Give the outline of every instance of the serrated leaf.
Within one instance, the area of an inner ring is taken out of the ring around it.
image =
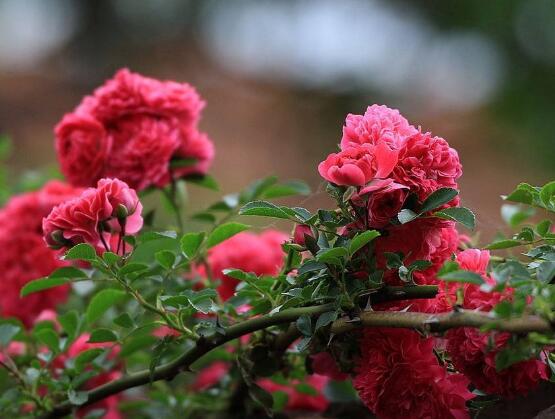
[[[233,222],[223,224],[215,228],[212,232],[208,237],[207,242],[207,247],[211,248],[235,235],[250,228],[250,226],[241,223]]]
[[[505,200],[514,202],[527,204],[530,205],[534,204],[536,196],[539,198],[539,193],[537,189],[530,185],[526,183],[520,183],[514,191],[509,194],[508,196],[504,197]]]
[[[103,260],[109,265],[112,265],[118,262],[120,258],[118,255],[112,252],[105,252],[102,256]]]
[[[416,213],[409,209],[402,209],[397,215],[397,219],[401,224],[405,224],[415,219],[420,215]]]
[[[552,222],[549,220],[544,220],[537,224],[536,229],[537,233],[542,237],[546,237],[547,235],[551,233],[552,226]]]
[[[484,284],[484,279],[477,273],[465,270],[458,270],[456,271],[449,272],[437,277],[440,279],[447,282],[452,282],[469,283],[477,285],[481,285]]]
[[[552,201],[555,194],[555,181],[551,181],[553,182],[550,182],[545,185],[540,189],[539,196],[542,202],[545,206],[549,208],[553,205]]]
[[[285,219],[290,219],[293,212],[292,210],[284,209],[286,207],[280,207],[269,202],[265,201],[252,201],[243,206],[239,211],[239,215],[245,215],[270,217],[274,218]]]
[[[114,342],[118,341],[117,335],[112,331],[108,329],[104,328],[100,328],[92,331],[89,338],[88,343],[95,343]]]
[[[183,236],[180,243],[181,249],[184,255],[189,259],[194,258],[203,241],[205,236],[204,231],[199,233],[188,233]]]
[[[69,260],[79,260],[92,261],[97,259],[97,255],[95,249],[90,245],[85,243],[81,243],[73,247],[65,254],[64,259]]]
[[[115,289],[104,289],[95,295],[91,300],[87,308],[86,313],[86,319],[88,324],[92,324],[103,316],[103,315],[108,309],[124,299],[126,297],[126,293],[123,291]]]
[[[70,282],[70,280],[65,278],[41,278],[29,282],[21,289],[20,294],[21,297],[24,297],[30,294],[48,289],[66,284]]]
[[[349,252],[352,256],[359,250],[373,240],[379,236],[381,236],[379,232],[375,230],[370,230],[358,234],[352,239],[349,245]]]
[[[335,248],[325,249],[318,252],[316,259],[321,262],[326,263],[333,263],[337,264],[340,263],[341,259],[345,259],[349,255],[349,251],[343,247],[337,247]]]
[[[314,260],[310,260],[302,264],[298,270],[298,275],[302,275],[306,273],[314,271],[318,271],[322,269],[326,269],[327,267],[326,265],[320,262],[318,262]]]
[[[485,249],[490,250],[497,250],[510,248],[522,245],[523,244],[520,240],[510,239],[505,239],[507,240],[502,240],[492,243],[485,247]]]
[[[466,208],[462,207],[451,207],[434,213],[434,216],[445,219],[455,221],[463,225],[471,230],[475,228],[475,216],[473,212]]]
[[[550,283],[551,281],[555,276],[555,262],[551,261],[547,261],[542,263],[538,266],[537,273],[537,279],[542,282],[545,283]]]
[[[423,203],[420,212],[423,213],[433,210],[449,202],[458,195],[458,191],[454,189],[450,188],[440,188],[429,195]]]

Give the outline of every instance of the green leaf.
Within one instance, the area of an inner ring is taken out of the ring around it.
[[[103,260],[109,265],[113,265],[117,263],[120,259],[120,257],[116,254],[112,252],[105,252],[102,256]]]
[[[542,263],[538,266],[537,273],[537,279],[544,283],[550,283],[551,281],[555,276],[555,262],[551,261],[547,261]]]
[[[539,193],[540,198],[543,204],[548,208],[552,208],[553,206],[553,198],[555,194],[555,181],[553,181],[548,183],[542,187]]]
[[[283,410],[286,406],[288,402],[289,398],[288,394],[286,392],[278,390],[279,391],[274,391],[272,392],[273,400],[273,405],[272,410],[279,412]]]
[[[126,297],[126,293],[123,291],[115,289],[104,289],[95,295],[91,300],[87,308],[86,313],[86,319],[88,324],[91,324],[98,320],[109,308],[121,301]]]
[[[325,249],[318,252],[317,256],[317,260],[321,262],[326,263],[340,264],[342,259],[345,259],[349,254],[348,250],[343,247],[335,247],[337,248]]]
[[[135,326],[135,323],[128,313],[124,312],[114,319],[113,322],[117,325],[124,328],[131,328]]]
[[[520,240],[510,239],[505,239],[507,240],[502,240],[492,243],[485,247],[485,249],[490,250],[497,250],[510,248],[522,245],[523,244]]]
[[[208,175],[203,175],[205,176],[197,177],[189,177],[187,178],[187,182],[194,184],[198,186],[206,188],[215,191],[219,191],[219,186],[215,179],[212,176]]]
[[[78,406],[80,406],[84,404],[88,399],[88,393],[84,391],[76,391],[72,389],[69,389],[67,393],[69,402],[73,405]]]
[[[241,232],[249,229],[250,226],[243,224],[235,222],[231,222],[229,223],[223,224],[215,228],[209,236],[207,240],[207,244],[208,248],[214,247],[216,245]]]
[[[182,252],[188,259],[192,259],[197,253],[203,241],[205,236],[204,231],[199,233],[188,233],[183,236],[180,243]]]
[[[542,221],[536,225],[536,230],[538,234],[542,237],[546,237],[547,235],[551,233],[552,223],[550,220],[544,220]]]
[[[101,348],[92,348],[79,353],[75,359],[75,366],[78,372],[82,371],[82,370],[105,351]]]
[[[473,212],[466,208],[462,207],[451,207],[434,213],[434,216],[444,219],[455,221],[463,225],[471,230],[475,228],[475,216]]]
[[[231,268],[233,269],[225,269],[221,272],[225,275],[238,280],[243,281],[249,282],[250,281],[256,280],[259,278],[253,273],[251,273],[245,272],[239,269],[235,269]]]
[[[530,207],[525,207],[518,205],[514,205],[506,204],[501,206],[501,214],[503,219],[511,228],[515,228],[529,218],[534,215],[534,209]]]
[[[454,189],[450,188],[440,188],[429,195],[423,203],[421,208],[420,213],[424,213],[435,209],[449,202],[458,195],[458,191]]]
[[[324,313],[319,316],[316,322],[315,328],[315,332],[316,331],[322,327],[324,327],[336,320],[338,315],[337,311],[330,311]]]
[[[269,217],[283,219],[291,219],[291,216],[296,214],[292,211],[285,207],[280,207],[269,202],[265,201],[252,201],[243,206],[239,211],[239,215],[249,215]]]
[[[517,187],[513,192],[503,199],[514,202],[527,204],[532,206],[536,200],[536,196],[539,200],[539,194],[538,190],[534,187],[526,183],[520,183]]]
[[[420,215],[416,213],[409,209],[403,209],[397,214],[397,218],[401,224],[405,224],[415,219]]]
[[[318,271],[322,269],[326,269],[327,267],[326,265],[320,262],[318,262],[314,260],[308,260],[307,262],[303,263],[303,264],[298,270],[298,275],[302,275],[309,272]]]
[[[85,243],[81,243],[73,247],[65,254],[64,259],[69,260],[79,260],[92,261],[97,259],[97,255],[95,249],[90,245]]]
[[[58,321],[62,327],[62,328],[71,339],[75,338],[77,336],[80,322],[79,315],[74,309],[70,311],[57,317]]]
[[[297,319],[296,324],[297,329],[305,336],[310,337],[308,336],[312,336],[312,324],[311,317],[307,315],[303,315]]]
[[[0,325],[0,345],[4,347],[8,345],[13,338],[20,332],[21,328],[21,327],[13,324],[7,323],[5,323]]]
[[[74,267],[68,266],[66,267],[62,267],[57,269],[47,277],[51,279],[54,278],[77,279],[86,279],[88,278],[87,274],[79,269]]]
[[[446,273],[442,275],[438,276],[441,280],[448,282],[452,282],[469,283],[478,285],[482,285],[484,282],[483,278],[477,273],[465,270],[457,270],[459,271],[454,271]]]
[[[118,341],[117,335],[112,331],[108,329],[104,328],[100,328],[92,331],[88,341],[88,343],[97,343],[110,342],[114,342]]]
[[[148,265],[141,263],[133,262],[129,262],[124,265],[119,271],[120,275],[127,275],[133,273],[135,273],[149,269]]]
[[[29,282],[21,289],[20,294],[21,298],[33,293],[41,291],[51,288],[66,284],[66,283],[70,282],[69,279],[63,278],[41,278]]]
[[[53,330],[49,328],[45,328],[38,330],[35,334],[38,340],[42,343],[46,345],[53,353],[57,353],[60,351],[59,340],[57,333]]]
[[[159,265],[168,270],[172,269],[174,265],[176,259],[176,255],[171,251],[167,250],[162,250],[155,253],[155,258]]]
[[[354,255],[358,250],[367,245],[371,241],[380,236],[379,232],[375,230],[371,230],[361,233],[357,234],[351,241],[349,245],[349,254]]]
[[[306,195],[310,194],[310,188],[305,182],[298,180],[294,180],[279,184],[275,184],[267,188],[260,196],[267,199],[283,197],[295,195]]]

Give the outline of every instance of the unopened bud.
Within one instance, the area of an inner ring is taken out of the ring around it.
[[[119,220],[123,220],[127,218],[129,214],[128,208],[123,205],[124,204],[119,204],[117,207],[116,211],[116,215],[118,219]]]
[[[298,224],[297,226],[296,224],[293,234],[293,243],[304,247],[305,245],[305,235],[309,236],[314,237],[313,233],[310,227],[310,226],[303,224]]]

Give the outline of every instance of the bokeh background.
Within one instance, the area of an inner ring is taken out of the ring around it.
[[[307,180],[315,191],[322,187],[315,167],[340,141],[342,124],[347,113],[363,113],[368,104],[379,103],[398,108],[411,122],[447,139],[459,151],[465,170],[461,183],[463,204],[477,210],[479,227],[488,233],[502,226],[499,216],[500,197],[521,180],[542,184],[555,176],[555,2],[548,0],[401,1],[397,0],[235,0],[0,0],[0,132],[11,136],[15,146],[7,164],[14,175],[55,167],[52,128],[81,98],[123,66],[150,76],[193,83],[208,102],[201,126],[216,142],[217,154],[213,172],[225,192],[239,189],[249,181],[270,174]],[[322,191],[303,204],[310,208],[326,203]],[[211,197],[202,192],[196,198],[200,203]]]

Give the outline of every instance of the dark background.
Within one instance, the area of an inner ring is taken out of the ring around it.
[[[208,102],[201,126],[216,142],[217,154],[213,172],[227,192],[238,189],[254,178],[274,173],[283,178],[304,178],[318,191],[321,183],[315,167],[340,141],[342,123],[347,112],[363,113],[368,104],[377,103],[398,107],[411,122],[446,138],[459,152],[466,172],[461,181],[463,204],[477,210],[480,228],[488,234],[502,226],[499,216],[500,194],[509,192],[518,181],[543,183],[555,177],[555,119],[555,3],[551,0],[470,0],[460,1],[310,0],[288,1],[250,0],[163,0],[0,0],[0,131],[9,135],[16,145],[8,166],[18,174],[55,165],[52,128],[65,112],[70,111],[85,95],[123,66],[153,77],[191,82]],[[311,208],[325,202],[322,192],[303,204]],[[193,207],[209,196],[198,192]]]

